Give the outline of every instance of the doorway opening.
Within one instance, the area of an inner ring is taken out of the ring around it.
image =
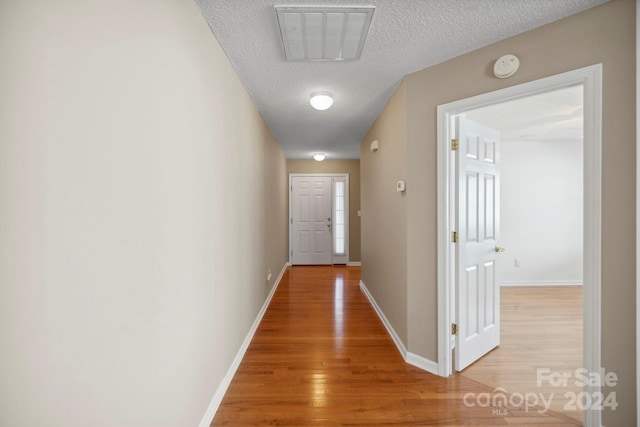
[[[455,118],[452,127],[456,133],[460,123],[475,123],[474,129],[490,129],[492,135],[491,158],[495,171],[490,181],[489,194],[482,188],[480,194],[497,205],[483,209],[484,223],[491,226],[487,230],[483,223],[478,228],[491,238],[490,246],[501,248],[491,256],[495,276],[481,278],[477,293],[471,293],[480,309],[473,315],[481,319],[498,314],[499,346],[494,345],[472,357],[467,350],[465,365],[458,364],[461,354],[456,352],[454,339],[454,370],[494,389],[501,388],[513,393],[538,397],[538,404],[582,423],[582,410],[570,399],[583,391],[574,381],[552,386],[544,378],[552,371],[570,378],[583,366],[582,258],[583,198],[583,85],[575,85],[471,110]],[[451,286],[451,315],[460,324],[456,311],[456,286]],[[466,251],[477,242],[470,243],[459,239],[456,249]],[[501,304],[496,313],[489,313],[493,303]],[[547,398],[553,394],[554,398],[541,403],[540,392]],[[494,279],[493,289],[496,298],[491,294],[489,279]],[[458,286],[465,285],[465,278],[456,281]],[[454,136],[459,140],[464,137],[457,132]],[[459,141],[462,149],[468,141]],[[459,237],[465,235],[463,226]],[[454,224],[457,213],[453,212]]]
[[[583,367],[590,373],[600,372],[600,260],[601,106],[601,64],[585,68],[439,106],[438,111],[438,309],[438,371],[441,376],[448,376],[454,373],[451,352],[453,345],[460,352],[461,334],[452,334],[452,324],[461,317],[459,312],[454,314],[453,301],[460,303],[462,291],[454,296],[453,287],[462,276],[458,264],[460,243],[452,243],[452,234],[461,223],[460,216],[455,216],[457,203],[461,200],[471,203],[478,202],[474,197],[456,198],[456,182],[459,177],[454,176],[454,164],[450,154],[454,130],[451,125],[453,119],[485,107],[530,96],[578,86],[583,88],[584,123],[583,127],[584,171],[582,181],[583,211],[583,237],[582,250],[584,262],[582,268],[583,289],[582,353]],[[476,266],[493,266],[493,259],[499,259],[501,246],[495,239],[500,237],[496,234],[485,246],[494,245],[496,258],[477,261]],[[590,408],[584,412],[585,426],[600,425],[601,412]],[[473,179],[473,173],[468,181],[474,186],[481,187],[480,183],[488,182],[482,174]],[[472,285],[476,277],[487,277],[487,273],[479,274],[471,267],[467,269]],[[599,391],[599,386],[586,384],[584,391],[591,396]],[[492,159],[477,151],[479,158]],[[477,218],[471,215],[471,220],[477,223]],[[490,267],[487,271],[500,273]],[[499,324],[499,310],[495,321]],[[485,206],[480,205],[478,209],[485,210]],[[499,210],[495,216],[499,222]],[[498,310],[500,305],[495,301]],[[461,311],[458,304],[456,310]]]

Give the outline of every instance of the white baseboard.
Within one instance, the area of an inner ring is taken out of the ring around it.
[[[406,363],[412,365],[430,373],[434,375],[438,375],[438,364],[435,362],[410,352],[407,352],[407,355],[405,359]]]
[[[501,287],[517,287],[540,286],[582,286],[584,282],[576,280],[563,280],[559,281],[513,281],[505,282],[501,283]]]
[[[362,280],[360,282],[360,289],[369,301],[388,332],[406,363],[407,363],[424,370],[435,375],[438,375],[438,365],[437,363],[423,357],[407,351],[405,346],[384,314]]]
[[[366,287],[363,281],[360,281],[360,287],[362,291],[369,301],[388,332],[402,356],[406,361],[406,356],[407,352],[406,348],[399,337],[386,317],[378,305],[375,300]]]
[[[351,266],[361,266],[361,262],[355,261],[351,261],[346,265]]]
[[[287,262],[283,267],[264,303],[257,315],[252,326],[249,331],[225,376],[219,385],[198,427],[209,427],[238,368],[265,313],[278,286],[287,268],[290,264]]]

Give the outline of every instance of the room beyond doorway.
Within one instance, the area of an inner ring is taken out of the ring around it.
[[[583,85],[574,85],[508,101],[465,112],[464,118],[491,128],[500,135],[495,145],[495,165],[499,170],[494,180],[497,203],[496,240],[505,252],[495,257],[496,292],[500,294],[500,320],[501,344],[469,366],[455,367],[463,375],[506,393],[549,398],[548,406],[581,423],[582,411],[571,401],[570,396],[579,396],[582,390],[571,383],[564,387],[546,387],[538,383],[537,371],[546,369],[572,378],[583,366],[582,256],[583,238]],[[456,279],[457,284],[450,289],[454,296],[465,280]],[[456,319],[457,304],[451,304],[451,311]],[[467,245],[461,238],[457,250]],[[488,291],[480,289],[478,295],[488,295]],[[467,141],[461,141],[459,145],[463,149]],[[460,210],[466,205],[459,203]]]

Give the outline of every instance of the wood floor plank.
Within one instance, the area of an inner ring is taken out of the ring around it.
[[[446,379],[428,373],[405,363],[375,312],[359,289],[360,269],[356,267],[317,267],[295,266],[287,270],[227,392],[211,425],[216,426],[260,426],[264,425],[307,426],[325,425],[366,426],[382,425],[397,426],[503,426],[514,425],[575,426],[576,422],[552,412],[543,414],[511,406],[496,408],[479,406],[468,397],[490,392],[492,388],[458,374]]]

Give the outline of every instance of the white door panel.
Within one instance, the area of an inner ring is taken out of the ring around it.
[[[456,229],[458,233],[458,242],[456,246],[456,310],[458,329],[456,340],[455,368],[460,371],[500,344],[500,290],[496,267],[496,251],[499,235],[499,132],[459,116],[456,123],[456,132],[459,146],[456,155],[457,181],[456,186]]]
[[[314,265],[331,264],[332,255],[331,248],[331,223],[332,211],[331,189],[332,181],[331,177],[296,176],[292,178],[292,263]]]

